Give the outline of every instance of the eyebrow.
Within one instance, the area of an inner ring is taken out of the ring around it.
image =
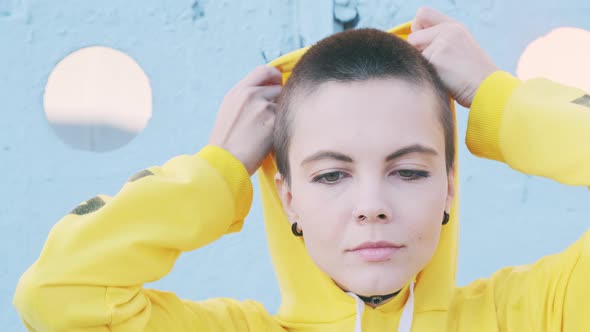
[[[385,163],[399,158],[408,154],[414,153],[418,153],[432,155],[439,155],[435,149],[418,144],[414,144],[400,149],[390,154],[385,158]],[[309,163],[325,159],[333,159],[349,163],[355,162],[352,158],[344,154],[338,152],[332,151],[319,151],[308,157],[303,160],[300,165],[303,166]]]
[[[415,145],[408,146],[398,150],[392,153],[385,158],[385,161],[388,162],[392,160],[397,159],[405,155],[413,153],[417,153],[430,155],[437,156],[438,154],[436,150],[435,149],[418,144],[413,144]]]

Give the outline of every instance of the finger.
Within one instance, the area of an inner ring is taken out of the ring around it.
[[[271,85],[267,86],[261,86],[253,88],[256,89],[255,94],[269,101],[274,101],[278,96],[279,95],[282,88],[280,85]]]
[[[443,23],[454,22],[454,19],[432,8],[424,6],[418,9],[416,16],[412,22],[411,31],[417,31],[431,27]]]
[[[239,84],[241,86],[260,86],[265,85],[280,84],[282,81],[282,77],[281,72],[277,69],[271,66],[266,65],[262,65],[257,67],[246,76]]]
[[[432,63],[432,58],[435,51],[436,45],[432,44],[430,45],[422,51],[422,53],[423,57],[431,63]]]
[[[279,69],[276,69],[278,68],[272,66],[268,66],[271,70],[272,74],[271,75],[264,83],[266,85],[282,85],[283,81],[283,76]]]
[[[415,47],[420,51],[422,51],[432,44],[436,37],[440,34],[443,27],[441,24],[437,26],[432,27],[425,29],[419,30],[411,33],[408,37],[408,42]]]

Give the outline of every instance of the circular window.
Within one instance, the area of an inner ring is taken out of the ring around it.
[[[148,78],[139,65],[130,57],[124,53],[110,48],[96,46],[81,49],[72,53],[59,62],[50,75],[46,85],[44,97],[44,110],[48,121],[60,138],[71,147],[82,150],[102,152],[117,149],[128,143],[145,128],[152,114],[152,95]]]
[[[518,77],[524,80],[537,77],[543,77],[557,82],[563,84],[576,87],[590,92],[590,67],[587,60],[590,59],[590,32],[582,29],[567,27],[562,27],[554,30],[530,43],[521,56],[517,68],[517,73]]]

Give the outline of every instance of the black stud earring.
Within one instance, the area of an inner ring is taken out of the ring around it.
[[[449,222],[450,218],[450,214],[445,211],[443,215],[443,218],[442,225],[446,225]]]
[[[297,222],[294,222],[292,225],[291,229],[293,234],[298,237],[304,236],[302,231],[297,229]]]

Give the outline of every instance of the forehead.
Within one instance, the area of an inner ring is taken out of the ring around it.
[[[441,150],[444,148],[444,137],[439,118],[439,107],[433,92],[429,87],[418,85],[399,79],[376,79],[364,81],[340,83],[336,82],[325,82],[305,97],[301,96],[295,103],[291,134],[291,148],[293,153],[300,154],[323,149],[363,149],[367,151],[375,149],[388,149],[411,144],[425,144]]]

